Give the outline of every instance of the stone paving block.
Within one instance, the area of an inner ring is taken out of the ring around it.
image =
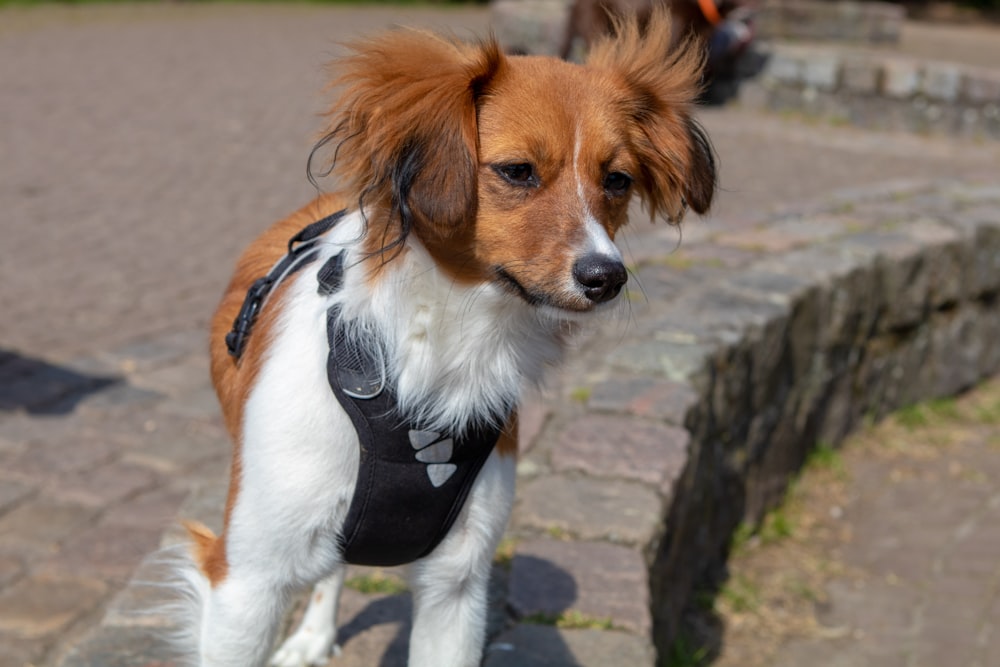
[[[961,88],[963,98],[974,104],[988,104],[1000,101],[1000,73],[990,70],[983,70],[979,71],[967,71],[963,77]]]
[[[632,544],[646,544],[658,529],[663,501],[653,489],[637,483],[558,475],[529,481],[519,489],[512,521],[513,527],[547,531],[568,532],[583,539],[603,539]]]
[[[625,667],[652,667],[655,663],[655,652],[650,642],[643,638],[620,632],[585,629],[564,629],[543,625],[519,624],[499,637],[487,647],[483,667],[609,667],[613,665]]]
[[[24,573],[25,569],[21,558],[11,554],[7,554],[0,552],[0,589]]]
[[[597,383],[593,388],[587,400],[588,407],[595,410],[626,413],[645,418],[658,419],[677,425],[683,425],[688,413],[698,399],[695,389],[686,384],[642,377],[615,376]]]
[[[922,71],[918,63],[899,59],[891,59],[884,62],[882,66],[882,92],[890,98],[908,98],[916,94],[920,86]]]
[[[522,618],[540,615],[554,619],[564,613],[577,612],[590,619],[601,620],[610,619],[613,625],[643,636],[648,635],[651,629],[649,593],[645,562],[638,550],[606,543],[539,539],[518,543],[511,565],[508,602],[516,614]]]
[[[188,489],[182,488],[162,487],[142,494],[112,508],[101,517],[102,524],[135,527],[140,529],[154,527],[161,531],[175,519],[177,511],[188,494]]]
[[[41,658],[44,652],[45,646],[38,641],[19,639],[9,634],[0,632],[0,645],[3,649],[0,653],[0,667],[32,667],[41,663]]]
[[[158,547],[162,532],[162,526],[152,523],[146,527],[120,524],[104,524],[88,528],[64,543],[57,554],[40,565],[39,571],[58,576],[92,576],[122,584],[126,583],[135,569],[146,555]]]
[[[187,428],[177,428],[174,421],[170,419],[162,419],[162,414],[157,413],[159,419],[151,431],[136,436],[133,444],[123,451],[122,461],[149,468],[165,474],[177,474],[187,472],[200,471],[207,462],[220,458],[228,459],[231,447],[228,435],[223,428],[209,424],[195,425],[185,422]]]
[[[881,78],[881,65],[876,61],[860,58],[846,58],[843,63],[841,73],[843,88],[851,93],[863,95],[873,95],[878,92]]]
[[[516,52],[540,55],[556,55],[564,34],[567,14],[567,4],[561,0],[539,0],[529,3],[512,0],[501,0],[491,3],[491,14],[495,31],[506,49]]]
[[[0,592],[0,632],[10,633],[18,637],[29,639],[39,639],[61,631],[100,601],[107,592],[104,583],[90,579],[56,577],[33,575],[18,582],[11,587]]]
[[[758,335],[772,322],[785,319],[787,308],[768,294],[736,287],[730,287],[730,282],[720,282],[702,293],[691,297],[683,296],[678,301],[678,311],[682,313],[686,311],[693,312],[698,326],[708,334],[702,340],[715,340],[727,347],[736,345]]]
[[[178,667],[174,653],[164,641],[144,628],[121,628],[112,633],[96,633],[74,646],[60,664],[61,667]]]
[[[202,329],[190,329],[141,340],[99,353],[96,359],[110,364],[121,372],[144,374],[155,369],[166,366],[186,358],[195,358],[204,362],[203,368],[207,368],[207,335]]]
[[[715,236],[714,241],[720,245],[758,253],[781,253],[808,244],[810,240],[802,236],[789,234],[781,230],[774,230],[771,226],[748,229],[735,230]]]
[[[814,283],[805,276],[775,271],[773,262],[752,263],[747,269],[726,282],[737,290],[753,292],[763,295],[768,300],[781,305],[789,305],[814,289]]]
[[[802,81],[804,68],[802,62],[788,53],[781,51],[775,51],[768,60],[763,73],[763,76],[785,84],[797,84]]]
[[[955,101],[958,97],[962,81],[962,72],[959,67],[951,64],[938,62],[927,62],[924,67],[924,74],[920,90],[930,98],[950,103]]]
[[[741,248],[713,242],[689,243],[686,239],[683,246],[676,252],[681,262],[691,262],[695,264],[703,264],[709,266],[717,266],[724,269],[736,269],[744,266],[760,256],[756,248],[750,247]]]
[[[133,494],[157,485],[158,479],[155,473],[146,468],[127,463],[114,461],[85,472],[77,472],[62,476],[47,486],[46,492],[49,497],[56,498],[85,505],[102,506],[112,505]]]
[[[0,516],[15,506],[20,502],[29,496],[35,491],[35,487],[30,484],[22,482],[0,478]]]
[[[117,453],[117,446],[103,435],[86,429],[79,429],[77,439],[32,440],[17,454],[3,461],[3,468],[6,473],[22,475],[34,478],[54,478],[60,475],[92,469],[113,459]]]
[[[37,550],[41,553],[51,552],[60,542],[84,528],[97,512],[94,508],[74,503],[63,502],[43,497],[36,497],[23,503],[0,519],[0,546],[9,545]]]
[[[686,266],[684,261],[676,255],[669,255],[665,263],[648,264],[640,267],[635,271],[634,288],[637,294],[652,293],[665,295],[666,300],[671,295],[679,293],[686,287],[700,280],[700,274],[706,267],[696,267]],[[669,263],[676,259],[677,263]],[[660,303],[656,305],[662,306],[664,304]]]
[[[841,63],[839,58],[832,54],[815,53],[804,59],[802,79],[805,85],[823,91],[834,91],[838,86]]]
[[[143,410],[148,409],[155,402],[165,397],[162,393],[142,388],[123,382],[118,382],[102,390],[88,395],[80,400],[80,406],[90,410],[100,410],[112,407],[126,407],[137,410]]]
[[[614,369],[630,372],[661,375],[673,382],[686,383],[704,369],[708,356],[713,348],[708,345],[693,343],[688,344],[657,341],[643,341],[632,343],[627,343],[617,346],[608,356],[609,361]]]
[[[648,483],[667,496],[686,464],[690,436],[684,428],[618,416],[585,415],[563,429],[551,455],[552,466],[557,472],[580,471],[594,477],[623,478]]]
[[[197,392],[210,386],[210,380],[208,360],[200,355],[192,358],[185,358],[176,363],[172,363],[134,376],[132,381],[138,386],[166,394],[176,399],[183,398],[190,392]]]

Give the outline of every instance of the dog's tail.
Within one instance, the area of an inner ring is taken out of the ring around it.
[[[142,614],[153,620],[148,624],[157,629],[155,633],[177,665],[194,666],[199,664],[199,649],[203,619],[211,591],[211,581],[206,566],[220,547],[215,545],[222,542],[209,528],[198,522],[182,522],[190,540],[163,548],[149,557],[142,570],[142,578],[132,582],[136,586],[146,590],[156,589],[156,593],[150,596],[157,599]]]

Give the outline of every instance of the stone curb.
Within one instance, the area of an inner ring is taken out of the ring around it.
[[[768,48],[770,55],[759,79],[743,84],[739,100],[747,106],[782,111],[797,111],[871,128],[943,133],[973,138],[1000,139],[1000,70],[947,62],[922,60],[876,51],[833,49],[820,46],[773,43]]]
[[[653,664],[671,649],[683,609],[723,566],[732,532],[743,522],[753,524],[783,497],[787,484],[816,443],[836,444],[863,422],[915,401],[957,393],[1000,368],[1000,187],[946,184],[904,184],[849,192],[748,225],[689,221],[683,246],[676,250],[676,229],[643,233],[631,269],[643,291],[629,294],[629,315],[584,342],[534,415],[519,470],[521,479],[503,564],[497,569],[497,611],[484,664],[490,666]],[[114,599],[100,627],[61,662],[62,667],[167,665],[149,633],[170,626],[167,619],[132,614],[150,602],[150,592],[137,582],[156,577],[143,567],[132,584]],[[371,664],[381,649],[400,656],[401,629],[395,637],[362,633],[345,643],[345,656],[330,664]],[[225,489],[212,484],[190,498],[182,514],[214,521]],[[354,609],[390,604],[372,596],[349,604]],[[349,658],[352,642],[368,651],[362,658]]]
[[[633,270],[648,298],[633,302],[633,325],[625,332],[615,325],[589,342],[566,375],[538,441],[521,463],[522,481],[509,533],[518,541],[510,573],[508,605],[515,617],[557,617],[567,625],[605,625],[643,640],[663,658],[675,639],[682,610],[723,567],[730,537],[740,523],[754,524],[783,498],[787,485],[816,443],[836,444],[860,424],[916,401],[960,392],[1000,368],[1000,188],[910,184],[841,194],[830,201],[731,230],[724,226],[685,244],[666,257],[651,242]],[[513,643],[521,624],[497,641]],[[604,664],[578,655],[576,665]]]

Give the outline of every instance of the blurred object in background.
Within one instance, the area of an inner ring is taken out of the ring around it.
[[[736,96],[740,79],[756,73],[760,68],[761,58],[755,55],[751,47],[754,39],[753,9],[750,3],[740,0],[673,0],[670,4],[674,27],[672,47],[676,47],[690,37],[701,43],[706,50],[705,91],[701,100],[707,103],[720,104]],[[642,26],[646,23],[655,4],[654,0],[575,0],[571,3],[559,55],[564,58],[580,60],[594,41],[613,30],[613,17],[636,13]]]

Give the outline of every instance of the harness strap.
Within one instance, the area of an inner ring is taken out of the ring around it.
[[[316,239],[335,226],[346,215],[346,210],[341,210],[307,226],[289,240],[287,253],[274,265],[267,275],[256,280],[249,289],[231,330],[227,333],[225,340],[229,354],[238,360],[241,356],[259,312],[275,287],[285,278],[293,274],[316,259],[318,253]]]

